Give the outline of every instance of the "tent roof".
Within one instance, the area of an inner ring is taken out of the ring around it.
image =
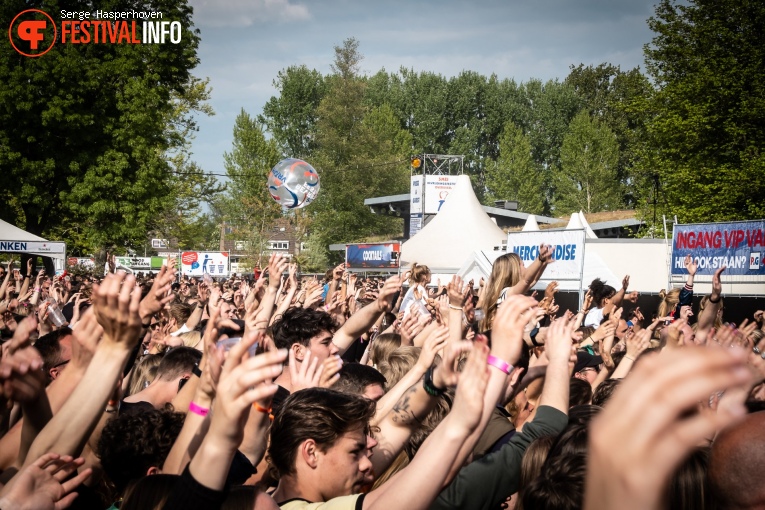
[[[46,239],[29,233],[13,225],[2,220],[0,220],[0,240],[5,241],[46,241]]]
[[[460,268],[473,252],[479,250],[492,250],[494,246],[501,245],[507,235],[493,222],[483,209],[475,195],[468,175],[460,175],[455,187],[442,207],[441,211],[413,237],[402,245],[401,261],[403,265],[415,262],[429,266],[432,272],[446,271],[452,272]]]

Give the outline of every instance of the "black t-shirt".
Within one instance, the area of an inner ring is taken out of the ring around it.
[[[132,403],[128,403],[123,400],[120,404],[120,408],[119,410],[120,414],[135,415],[145,412],[150,411],[155,409],[152,404],[144,401]]]
[[[282,405],[285,400],[290,396],[290,392],[282,386],[278,386],[278,388],[272,399],[272,411],[274,415],[275,415]]]

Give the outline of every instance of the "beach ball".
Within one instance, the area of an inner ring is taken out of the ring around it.
[[[281,161],[271,169],[268,178],[268,189],[272,198],[285,209],[295,209],[307,206],[317,197],[320,187],[319,176],[315,169],[308,163],[302,160],[294,158],[288,158]]]

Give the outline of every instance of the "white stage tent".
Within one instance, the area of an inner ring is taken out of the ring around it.
[[[406,267],[414,262],[428,266],[435,277],[438,273],[453,274],[475,250],[491,250],[496,246],[501,246],[507,235],[487,215],[474,193],[469,177],[465,174],[458,177],[457,184],[442,207],[441,211],[413,237],[403,244],[401,250],[401,267]]]
[[[0,252],[7,253],[16,253],[49,257],[53,260],[55,270],[58,272],[64,270],[66,261],[66,245],[62,242],[52,242],[38,236],[29,233],[7,222],[0,220]]]

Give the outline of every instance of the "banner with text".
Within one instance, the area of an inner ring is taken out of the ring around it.
[[[399,267],[400,243],[384,243],[380,244],[350,244],[346,245],[346,267],[354,269],[390,269]]]
[[[424,214],[437,214],[447,199],[448,196],[457,184],[458,176],[446,175],[426,175],[425,178]]]
[[[584,250],[585,234],[584,230],[565,230],[561,231],[519,232],[509,232],[508,237],[507,252],[517,254],[527,267],[539,256],[539,244],[552,245],[553,261],[546,269],[541,280],[577,280],[581,278],[584,261]]]
[[[674,225],[673,236],[671,274],[676,275],[687,274],[684,263],[685,255],[691,255],[698,266],[697,275],[713,275],[718,268],[726,266],[725,275],[760,276],[765,275],[765,267],[762,262],[762,256],[765,251],[765,220],[739,222]]]
[[[228,276],[230,272],[229,267],[229,259],[228,252],[196,252],[190,251],[181,253],[181,270],[183,275],[196,276],[202,276],[206,273],[212,276]]]
[[[58,255],[62,257],[66,250],[66,246],[64,242],[36,241],[0,241],[0,252],[16,252],[40,255],[49,256]]]

